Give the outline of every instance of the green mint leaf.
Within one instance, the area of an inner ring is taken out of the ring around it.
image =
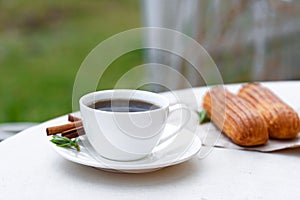
[[[208,122],[210,122],[210,119],[207,115],[205,110],[201,110],[203,111],[198,112],[199,118],[199,123],[202,124]]]
[[[80,151],[80,147],[77,142],[77,138],[73,139],[74,140],[61,136],[54,135],[50,141],[51,142],[55,144],[60,147],[69,148],[76,148],[77,151]]]

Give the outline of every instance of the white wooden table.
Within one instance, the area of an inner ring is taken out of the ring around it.
[[[204,160],[196,157],[182,164],[162,169],[155,172],[144,174],[120,174],[105,172],[97,169],[76,164],[66,160],[56,153],[49,145],[49,139],[45,135],[45,128],[52,122],[50,121],[28,129],[0,143],[0,199],[42,199],[46,200],[63,199],[177,199],[271,199],[300,199],[300,149],[287,150],[271,153],[263,153],[229,149],[215,148]],[[300,82],[286,82],[284,83],[271,83],[267,85],[278,90],[289,103],[300,103]],[[194,93],[201,95],[205,89],[196,89]],[[239,86],[232,86],[233,90]]]

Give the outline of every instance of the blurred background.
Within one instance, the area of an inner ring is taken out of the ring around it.
[[[249,81],[296,80],[300,78],[300,2],[295,0],[178,0],[91,0],[87,1],[71,0],[60,1],[56,0],[49,1],[19,0],[0,0],[0,123],[25,121],[41,122],[67,113],[72,111],[72,89],[76,74],[83,60],[87,55],[97,44],[113,35],[126,30],[143,26],[163,27],[178,30],[190,36],[202,44],[212,57],[220,70],[225,83],[245,82]],[[168,65],[179,71],[192,81],[193,86],[201,86],[206,84],[203,80],[185,60],[169,53],[156,50],[138,50],[122,56],[112,63],[99,82],[98,89],[106,89],[113,88],[117,80],[128,70],[145,62],[156,62]],[[185,87],[165,74],[156,74],[154,69],[150,69],[139,77],[147,76],[168,81],[175,85],[179,89]],[[174,48],[186,48],[186,47],[174,38]],[[163,88],[151,88],[156,91],[163,91]],[[159,40],[160,36],[155,34],[154,39]],[[190,53],[187,48],[182,50]]]
[[[76,73],[85,57],[97,44],[113,35],[125,30],[141,26],[141,15],[140,2],[136,0],[96,0],[92,1],[64,0],[39,1],[35,0],[0,0],[0,118],[0,122],[25,121],[41,122],[72,111],[72,91]],[[113,87],[113,84],[123,72],[142,61],[142,54],[138,52],[131,55],[124,56],[115,61],[107,72],[109,76],[99,84],[100,89]]]

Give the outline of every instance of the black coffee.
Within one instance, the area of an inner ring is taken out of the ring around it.
[[[135,100],[130,100],[116,99],[114,100],[109,100],[99,101],[92,104],[89,107],[100,110],[104,111],[115,112],[140,112],[152,110],[160,108],[159,107],[151,103],[143,101]]]

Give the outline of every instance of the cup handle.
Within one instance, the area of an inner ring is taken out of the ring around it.
[[[176,104],[169,107],[169,114],[168,119],[169,117],[169,116],[179,110],[184,110],[187,114],[187,116],[178,128],[173,133],[168,135],[169,136],[163,137],[162,137],[156,146],[158,146],[164,143],[175,136],[175,134],[176,136],[181,129],[187,124],[191,117],[191,110],[184,104]]]

